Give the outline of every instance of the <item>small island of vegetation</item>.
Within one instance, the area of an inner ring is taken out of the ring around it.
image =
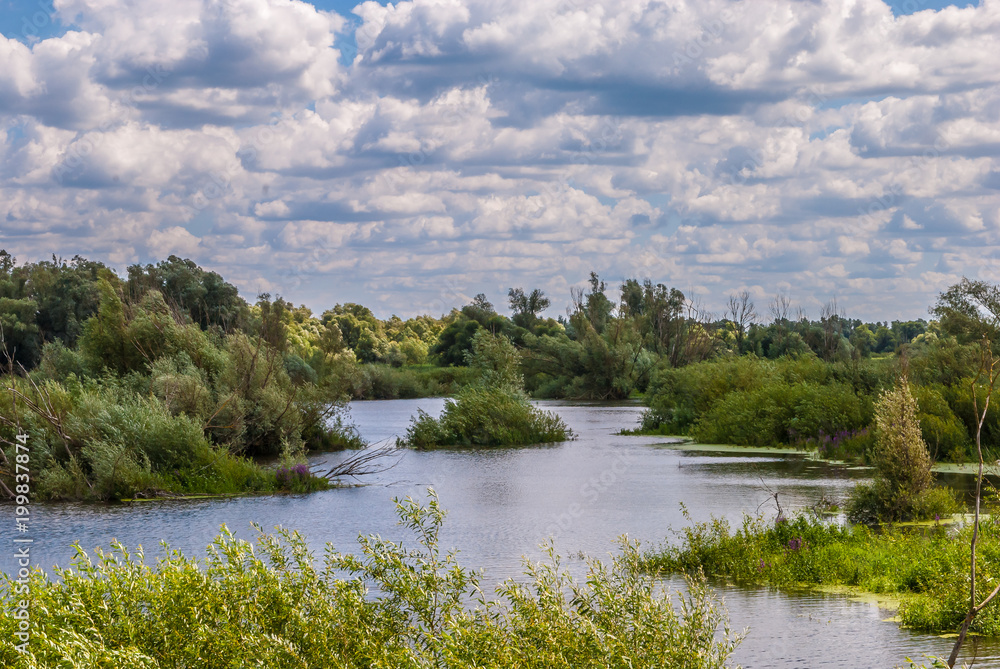
[[[466,354],[468,365],[476,374],[476,381],[459,391],[454,401],[448,401],[440,418],[436,419],[422,411],[413,419],[404,439],[399,439],[399,445],[421,448],[436,446],[512,446],[564,441],[572,437],[572,433],[560,418],[553,413],[541,410],[531,404],[523,388],[523,379],[520,372],[520,354],[505,336],[480,330],[472,337],[472,350]]]

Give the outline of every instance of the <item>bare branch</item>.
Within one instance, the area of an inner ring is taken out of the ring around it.
[[[733,325],[738,350],[742,348],[742,344],[750,326],[757,321],[758,317],[754,303],[751,298],[749,291],[745,289],[730,296],[726,316]]]
[[[978,605],[976,599],[977,563],[977,550],[980,531],[980,512],[984,463],[982,451],[982,429],[989,411],[990,401],[1000,379],[1000,358],[994,356],[989,339],[984,335],[981,342],[981,352],[980,365],[976,375],[971,381],[970,386],[977,423],[976,440],[978,463],[973,531],[970,543],[970,578],[969,607],[948,661],[948,667],[954,667],[970,627],[975,618],[997,595],[1000,590],[1000,585]],[[986,395],[981,411],[979,405],[977,387],[985,385]]]
[[[319,474],[319,475],[331,480],[347,476],[354,477],[370,475],[384,472],[396,466],[402,457],[398,454],[399,450],[395,445],[387,443],[378,447],[366,449],[355,454],[338,463],[327,471]],[[386,461],[390,458],[395,458],[391,463]]]
[[[776,324],[788,319],[791,307],[791,298],[786,294],[782,293],[778,293],[772,300],[769,305],[769,311]]]

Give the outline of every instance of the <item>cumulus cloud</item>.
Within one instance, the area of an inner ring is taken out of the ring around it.
[[[369,302],[382,312],[442,311],[481,291],[500,296],[514,284],[544,287],[558,304],[593,268],[610,280],[646,275],[712,302],[743,286],[760,295],[791,289],[806,307],[836,295],[852,313],[874,317],[919,316],[936,293],[965,272],[1000,281],[992,250],[1000,239],[1000,73],[991,62],[1000,45],[1000,0],[982,0],[978,6],[896,15],[881,0],[703,0],[505,0],[405,0],[390,5],[363,1],[349,18],[294,0],[55,0],[56,13],[71,30],[31,43],[0,36],[0,236],[22,258],[83,252],[119,265],[184,254],[231,277],[246,291],[269,290],[321,307],[347,299]],[[353,38],[357,51],[337,50]]]

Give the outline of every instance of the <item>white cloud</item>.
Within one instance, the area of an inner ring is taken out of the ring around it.
[[[921,315],[936,291],[965,268],[982,266],[1000,240],[1000,75],[991,55],[1000,52],[1000,0],[983,0],[978,7],[896,16],[879,0],[658,1],[420,0],[358,5],[355,64],[343,67],[333,41],[348,27],[347,19],[296,0],[57,0],[57,11],[78,29],[28,45],[0,37],[0,219],[6,244],[24,248],[19,257],[85,253],[121,264],[177,253],[209,264],[248,290],[266,289],[323,306],[350,298],[407,314],[477,293],[532,282],[558,301],[593,268],[612,280],[641,273],[719,302],[741,285],[763,295],[792,285],[803,304],[820,304],[835,291],[852,313],[883,317]],[[458,285],[447,300],[440,295],[442,283]]]

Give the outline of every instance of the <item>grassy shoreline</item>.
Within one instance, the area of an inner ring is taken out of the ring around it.
[[[707,577],[742,586],[764,586],[787,590],[806,590],[883,598],[888,603],[897,603],[900,626],[937,635],[956,631],[967,611],[968,527],[953,529],[942,523],[919,527],[887,526],[877,531],[861,526],[842,526],[803,516],[788,520],[766,521],[746,516],[741,526],[735,529],[722,519],[693,524],[680,531],[681,542],[647,551],[643,559],[643,568],[658,574],[703,572]],[[982,524],[979,569],[981,587],[988,592],[1000,580],[1000,524],[987,517]],[[1000,613],[995,609],[986,609],[974,623],[973,632],[989,636],[1000,636]]]

